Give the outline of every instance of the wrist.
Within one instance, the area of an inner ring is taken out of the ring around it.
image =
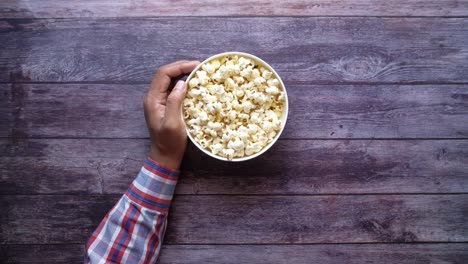
[[[167,168],[174,170],[179,170],[182,160],[183,156],[179,157],[176,155],[170,155],[166,153],[164,153],[157,149],[156,147],[152,146],[150,150],[149,157],[154,161]]]

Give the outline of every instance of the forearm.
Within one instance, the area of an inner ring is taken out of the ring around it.
[[[86,263],[153,263],[157,258],[165,230],[168,211],[179,173],[173,169],[178,169],[184,153],[187,141],[186,129],[180,111],[187,87],[184,81],[178,81],[171,90],[171,83],[172,79],[191,72],[199,63],[198,61],[178,61],[160,67],[152,81],[147,95],[144,100],[144,113],[152,143],[150,154],[153,161],[148,159],[137,177],[128,190],[102,221],[89,240],[86,246]]]
[[[170,149],[162,150],[158,148],[153,145],[150,150],[149,157],[152,160],[157,163],[162,165],[166,168],[177,171],[180,167],[183,157],[185,150],[185,145],[182,150],[183,151],[178,152],[174,152],[174,151]]]
[[[102,221],[89,240],[86,246],[87,263],[99,263],[110,262],[117,263],[121,262],[136,263],[154,263],[158,256],[164,234],[167,221],[167,214],[171,203],[172,197],[178,177],[179,172],[162,166],[151,159],[147,159],[139,174],[127,191]]]

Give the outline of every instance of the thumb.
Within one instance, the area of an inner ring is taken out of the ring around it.
[[[181,111],[181,106],[186,94],[187,86],[185,82],[181,80],[179,80],[169,95],[167,99],[166,112],[166,117],[170,120],[175,120],[180,119],[181,114],[180,109]]]

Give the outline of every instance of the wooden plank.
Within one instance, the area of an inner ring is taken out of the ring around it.
[[[143,112],[143,99],[148,89],[148,85],[118,85],[110,84],[106,85],[72,84],[0,84],[0,109],[7,114],[0,116],[0,122],[3,124],[0,129],[0,136],[23,137],[94,137],[109,138],[116,137],[121,138],[134,137],[147,138],[148,134]]]
[[[226,264],[249,263],[279,263],[288,263],[305,264],[316,263],[339,264],[354,264],[371,263],[392,264],[396,263],[403,264],[426,263],[464,263],[468,261],[468,255],[467,244],[379,244],[375,245],[367,244],[361,245],[249,245],[169,245],[162,248],[161,255],[159,259],[159,263],[183,264],[210,263],[222,263]]]
[[[314,138],[468,138],[468,85],[420,85],[416,86],[400,85],[290,85],[288,89],[290,108],[288,123],[282,137],[288,139]],[[148,85],[114,84],[0,84],[0,109],[5,114],[0,116],[0,137],[76,137],[99,138],[147,138],[148,134],[143,115],[142,102],[147,90]]]
[[[157,67],[177,59],[203,59],[220,52],[236,50],[252,53],[264,59],[272,65],[289,85],[296,83],[310,84],[315,83],[453,83],[468,82],[468,54],[466,50],[468,39],[468,18],[415,18],[335,17],[331,18],[291,17],[262,18],[186,17],[184,18],[84,19],[0,19],[0,31],[2,35],[0,81],[45,82],[149,82]]]
[[[11,264],[15,263],[65,263],[69,264],[74,263],[83,263],[84,257],[84,244],[66,244],[64,245],[0,245],[0,258],[4,264],[11,263]]]
[[[294,194],[413,193],[468,193],[468,140],[388,140],[383,141],[355,140],[351,141],[341,140],[326,141],[306,140],[280,140],[273,148],[255,160],[239,163],[228,163],[219,161],[205,155],[190,144],[183,163],[183,172],[177,188],[178,194]],[[148,140],[98,140],[78,139],[68,140],[46,139],[22,140],[15,142],[3,139],[0,143],[0,194],[121,194],[125,191],[138,172],[149,148]]]
[[[311,263],[311,259],[315,263],[339,264],[346,263],[351,264],[372,263],[391,264],[398,263],[403,264],[426,263],[465,263],[468,259],[468,244],[462,243],[445,243],[441,244],[363,244],[313,245],[163,245],[158,263],[162,264],[166,263],[177,264],[221,263],[225,264],[250,263],[254,264],[259,263],[295,263],[300,264]],[[4,263],[82,263],[84,256],[84,245],[76,244],[67,244],[63,245],[0,245],[0,257]]]
[[[468,242],[468,193],[455,195],[381,195],[327,196],[228,196],[224,195],[204,196],[176,196],[169,217],[169,225],[166,235],[166,244],[286,244],[341,243],[402,242]],[[33,196],[3,195],[0,199],[0,205],[4,212],[0,216],[0,244],[37,244],[84,243],[101,219],[117,200],[118,196],[37,195]]]
[[[468,236],[468,195],[453,195],[379,196],[370,195],[368,196],[322,196],[318,197],[284,196],[269,197],[247,196],[185,196],[177,197],[170,216],[171,223],[166,234],[168,243],[250,243],[254,244],[283,243],[345,243],[368,242],[468,242]]]
[[[45,0],[41,1],[29,0],[16,1],[12,0],[3,0],[0,4],[0,18],[23,18],[38,17],[45,18],[102,17],[130,17],[153,16],[277,16],[466,16],[468,12],[468,2],[463,0],[459,1],[453,0],[427,0],[405,1],[401,0],[389,2],[384,0],[363,0],[341,1],[337,0],[319,1],[294,0],[286,1],[251,0],[243,1],[226,1],[221,4],[214,0],[184,1],[171,1],[167,0],[153,1],[137,1],[125,0],[113,1],[109,0],[89,1],[61,1]]]
[[[47,244],[72,243],[85,243],[91,234],[105,215],[120,198],[118,195],[110,196],[79,196],[75,195],[65,196],[56,195],[46,196],[6,196],[4,195],[0,197],[0,204],[3,212],[0,217],[0,244]]]

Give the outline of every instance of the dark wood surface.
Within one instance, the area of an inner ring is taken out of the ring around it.
[[[198,17],[164,18],[48,19],[3,19],[0,24],[3,50],[0,54],[0,82],[139,82],[148,83],[159,65],[178,59],[204,59],[214,54],[230,50],[244,51],[257,55],[273,66],[283,78],[287,86],[292,84],[369,83],[453,83],[468,82],[468,54],[465,49],[468,32],[468,18],[397,18],[363,17],[236,17],[221,18],[217,17]]]
[[[142,99],[157,67],[177,59],[203,59],[216,53],[232,50],[251,52],[271,63],[285,81],[291,103],[288,123],[282,137],[272,149],[257,159],[242,163],[224,163],[207,157],[190,144],[183,163],[183,175],[177,187],[160,263],[468,263],[468,1],[445,0],[389,1],[380,0],[324,1],[231,1],[222,5],[210,1],[63,1],[5,0],[0,2],[0,207],[0,263],[82,263],[84,243],[102,218],[126,189],[140,168],[148,150],[149,142],[142,111]]]
[[[169,244],[292,244],[398,242],[468,242],[468,203],[468,194],[434,195],[330,195],[312,196],[234,195],[179,195],[174,200],[169,217],[170,224],[166,233],[165,242]],[[85,241],[120,195],[42,195],[0,196],[0,204],[7,213],[0,216],[1,244],[57,244]]]
[[[288,195],[314,194],[431,193],[464,193],[468,188],[468,140],[279,140],[273,148],[257,159],[241,163],[227,163],[216,160],[204,155],[193,145],[189,146],[183,165],[183,174],[177,188],[179,194],[266,194]],[[10,140],[0,140],[2,178],[0,180],[0,194],[120,194],[125,192],[144,160],[149,144],[149,140],[141,139],[18,139],[17,143]],[[296,157],[290,159],[284,157]]]
[[[468,138],[467,116],[468,112],[468,85],[451,85],[288,85],[288,93],[290,105],[289,116],[282,138],[289,139],[371,138]],[[0,122],[6,124],[0,128],[0,137],[75,137],[98,138],[147,138],[148,135],[142,112],[142,100],[149,85],[145,84],[22,84],[0,84],[0,108],[5,110],[5,115],[0,116]]]
[[[162,0],[156,1],[141,1],[123,0],[115,1],[109,0],[87,1],[64,1],[44,0],[40,1],[34,0],[1,0],[0,5],[0,18],[22,18],[26,17],[47,18],[94,17],[130,17],[153,16],[270,16],[274,15],[287,16],[442,16],[446,17],[457,16],[465,16],[468,12],[468,3],[464,0],[414,0],[410,1],[400,0],[389,1],[383,0],[354,0],[342,1],[338,0],[318,1],[297,0],[279,1],[257,0],[231,1],[220,2],[215,0],[181,1]]]
[[[352,264],[372,263],[391,264],[460,263],[464,263],[468,257],[467,244],[461,243],[407,244],[346,244],[296,245],[163,245],[159,263],[186,264],[195,264],[204,263],[217,264],[222,263],[231,264],[246,263],[259,264],[268,263],[275,264],[290,263],[307,264],[311,263]],[[58,245],[0,245],[0,257],[7,263],[84,263],[80,256],[84,249],[83,244],[60,244]],[[41,260],[37,258],[38,253],[42,256]]]

